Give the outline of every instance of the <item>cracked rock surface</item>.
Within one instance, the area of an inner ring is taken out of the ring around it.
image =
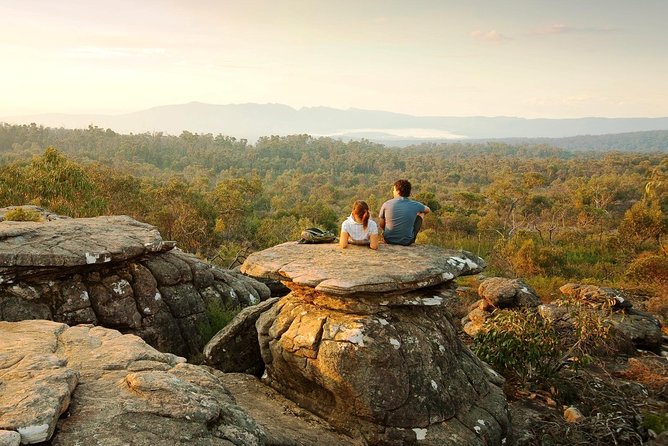
[[[47,319],[68,324],[95,324],[138,335],[159,350],[192,357],[200,353],[204,343],[202,333],[210,323],[206,310],[212,307],[226,309],[245,307],[269,298],[270,292],[266,285],[233,271],[219,269],[175,248],[173,242],[163,241],[156,228],[124,216],[109,217],[53,219],[41,222],[0,221],[0,320],[17,321],[28,319]]]
[[[446,250],[424,245],[405,247],[383,245],[377,252],[357,247],[343,250],[334,245],[301,245],[287,243],[250,256],[241,269],[248,274],[275,279],[280,277],[292,291],[260,315],[256,323],[262,359],[266,367],[266,382],[282,394],[323,418],[339,430],[373,445],[494,445],[511,444],[511,429],[506,400],[501,387],[503,379],[477,358],[458,338],[445,304],[454,291],[450,282],[456,275],[477,273],[485,266],[482,260],[467,252]]]
[[[186,363],[184,358],[159,352],[137,337],[101,327],[87,326],[68,327],[64,324],[42,320],[14,322],[0,322],[0,430],[7,437],[19,435],[22,445],[48,441],[54,446],[99,444],[110,445],[132,444],[138,446],[164,444],[260,446],[266,443],[265,433],[236,403],[219,379],[203,368]]]

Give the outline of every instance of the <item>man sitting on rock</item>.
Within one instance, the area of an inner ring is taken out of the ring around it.
[[[408,245],[413,244],[420,229],[425,215],[431,212],[429,207],[417,201],[408,198],[411,191],[411,183],[407,180],[397,180],[393,186],[393,199],[386,201],[382,206],[379,213],[379,218],[380,228],[384,230],[384,241],[389,244]]]

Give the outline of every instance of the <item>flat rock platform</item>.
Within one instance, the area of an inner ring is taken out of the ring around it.
[[[480,273],[486,265],[484,260],[466,251],[456,250],[448,250],[432,245],[418,245],[404,246],[381,244],[376,251],[363,246],[350,246],[342,250],[337,244],[300,244],[296,242],[287,242],[250,255],[241,267],[241,272],[252,277],[280,280],[288,285],[292,284],[311,287],[320,292],[331,295],[340,296],[379,294],[410,291],[437,285],[451,280],[460,275],[470,275]]]

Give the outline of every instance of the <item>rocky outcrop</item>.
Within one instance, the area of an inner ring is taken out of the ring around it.
[[[568,298],[565,305],[548,304],[539,306],[539,312],[544,318],[561,327],[572,328],[573,324],[573,309],[570,303],[578,303],[583,310],[598,312],[604,319],[610,323],[614,331],[611,337],[610,347],[622,353],[632,354],[634,349],[650,350],[657,353],[661,352],[662,338],[661,324],[653,315],[636,310],[631,303],[632,296],[622,290],[611,288],[570,283],[560,287],[560,291]]]
[[[337,432],[328,423],[284,397],[272,388],[264,384],[256,377],[247,374],[231,373],[223,373],[212,370],[230,392],[240,406],[265,432],[268,445],[295,446],[363,446],[364,443]]]
[[[363,294],[383,294],[409,291],[429,287],[450,281],[459,275],[480,273],[487,265],[482,259],[465,251],[447,250],[432,245],[415,245],[408,247],[393,245],[383,245],[380,250],[367,251],[364,256],[359,255],[359,249],[341,250],[334,244],[306,245],[297,247],[294,242],[288,242],[258,253],[251,254],[241,268],[241,272],[249,276],[284,281],[313,288],[317,291],[328,295],[339,296],[347,296]]]
[[[264,371],[265,367],[261,357],[257,333],[255,326],[257,320],[261,314],[270,309],[280,298],[271,298],[259,304],[245,308],[227,325],[212,338],[203,349],[204,362],[218,370],[228,373],[244,373],[261,376]]]
[[[240,408],[218,378],[203,368],[186,363],[184,358],[158,352],[138,337],[99,327],[87,326],[68,327],[64,324],[42,320],[0,323],[0,432],[6,431],[5,437],[20,435],[22,445],[50,441],[53,446],[84,444],[131,444],[139,446],[174,444],[258,446],[265,444],[265,432]]]
[[[463,318],[461,322],[464,330],[469,336],[473,337],[481,330],[484,323],[491,315],[495,309],[514,308],[518,309],[523,308],[537,308],[542,303],[534,290],[520,279],[511,279],[499,277],[487,278],[479,285],[478,292],[481,299],[471,305],[468,315]]]
[[[28,319],[47,319],[70,324],[95,324],[138,335],[158,349],[190,357],[200,353],[205,341],[202,336],[211,323],[206,311],[212,307],[225,309],[240,308],[268,299],[270,292],[266,286],[237,272],[215,268],[175,248],[173,242],[163,241],[156,228],[124,216],[73,219],[53,219],[40,222],[0,221],[0,320],[17,321]]]
[[[599,308],[605,307],[617,310],[625,310],[631,308],[632,304],[629,300],[630,296],[622,290],[612,288],[573,283],[567,283],[559,288],[560,292],[565,296],[588,304],[589,306]]]
[[[256,323],[262,357],[266,367],[266,381],[281,393],[345,432],[371,444],[386,445],[422,444],[427,445],[500,445],[509,442],[510,422],[505,398],[499,385],[504,381],[473,354],[458,338],[444,304],[453,287],[441,286],[458,275],[479,273],[484,266],[482,260],[469,253],[422,245],[406,247],[383,245],[376,251],[355,247],[343,250],[334,245],[312,245],[287,243],[249,256],[241,269],[246,274],[281,280],[293,291],[260,315]]]

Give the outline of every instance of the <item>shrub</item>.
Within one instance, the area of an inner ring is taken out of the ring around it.
[[[542,380],[551,377],[560,358],[560,345],[558,336],[554,328],[537,314],[529,311],[497,310],[484,324],[482,329],[474,339],[473,349],[476,354],[507,378],[516,379],[522,382]]]
[[[657,435],[668,429],[668,413],[663,413],[661,414],[649,412],[649,413],[644,414],[642,424],[643,428],[650,429]]]
[[[592,355],[601,352],[609,352],[608,340],[610,336],[611,324],[608,319],[611,313],[612,301],[600,302],[594,304],[569,297],[562,297],[556,304],[567,308],[574,328],[562,336],[562,344],[565,350],[563,357],[564,361],[560,362],[559,367],[563,366],[568,361],[575,366],[588,364],[591,360]]]
[[[637,283],[651,286],[656,285],[668,285],[668,256],[645,253],[640,255],[631,262],[625,274],[627,278]]]
[[[39,212],[30,209],[26,209],[22,207],[17,207],[6,212],[4,219],[6,221],[31,221],[38,222],[43,220]]]
[[[202,337],[205,344],[222,329],[229,324],[229,323],[239,312],[241,308],[235,308],[227,309],[218,301],[210,301],[206,308],[206,313],[209,323],[200,326],[200,333]]]

